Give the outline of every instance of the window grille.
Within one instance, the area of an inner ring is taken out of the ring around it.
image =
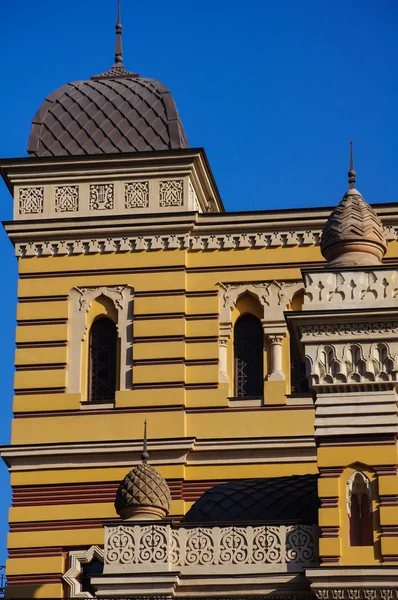
[[[251,314],[247,314],[240,317],[235,325],[234,332],[235,383],[235,395],[238,397],[254,397],[263,396],[263,329],[260,320]]]
[[[308,379],[306,375],[306,368],[305,363],[300,356],[296,345],[291,338],[290,354],[291,376],[291,391],[292,395],[296,395],[309,394],[310,392],[309,384]]]
[[[108,402],[115,400],[116,382],[117,337],[117,331],[116,326],[111,320],[106,317],[102,317],[94,321],[90,331],[89,346],[89,401],[94,402]]]

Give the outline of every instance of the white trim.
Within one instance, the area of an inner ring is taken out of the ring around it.
[[[81,599],[90,599],[96,597],[86,591],[82,591],[82,587],[80,582],[78,579],[82,572],[82,565],[90,563],[95,557],[102,562],[104,562],[104,550],[95,545],[86,550],[69,551],[69,568],[63,576],[63,578],[69,587],[69,593],[68,597],[72,599],[78,598]]]
[[[132,301],[134,297],[133,289],[125,284],[119,286],[106,286],[82,288],[74,287],[70,293],[70,309],[69,324],[67,392],[72,393],[82,393],[82,343],[85,339],[87,331],[87,315],[93,301],[102,295],[110,299],[113,303],[118,315],[117,328],[120,341],[120,391],[131,389],[132,385],[131,369],[132,365],[132,326],[133,310]]]

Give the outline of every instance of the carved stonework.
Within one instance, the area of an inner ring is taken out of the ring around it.
[[[189,199],[189,210],[197,211],[199,212],[200,211],[200,207],[196,192],[193,185],[192,184],[190,180],[188,185]]]
[[[382,336],[384,337],[393,335],[395,337],[398,333],[398,323],[391,321],[379,322],[365,321],[367,322],[347,323],[338,323],[319,325],[320,324],[309,325],[305,325],[300,328],[303,341],[315,337],[320,337],[335,338],[339,339],[347,337],[354,337]]]
[[[373,384],[377,384],[377,389],[390,389],[395,386],[398,379],[398,341],[388,343],[372,339],[367,342],[359,342],[316,344],[306,345],[306,359],[312,386],[322,386],[325,392],[330,385],[330,392],[335,391],[337,385],[341,387],[354,384],[364,384],[368,391]]]
[[[88,591],[82,591],[81,577],[83,572],[83,565],[89,564],[96,559],[104,563],[104,550],[97,546],[91,546],[88,550],[69,551],[69,568],[63,576],[63,578],[69,588],[68,598],[75,599],[90,599],[95,597]]]
[[[117,308],[123,310],[125,301],[125,295],[124,293],[127,286],[100,287],[80,288],[76,287],[76,289],[80,295],[79,302],[79,310],[87,312],[89,309],[93,300],[103,294],[110,298],[114,303]]]
[[[317,564],[316,527],[306,525],[243,527],[216,527],[173,528],[170,524],[163,524],[135,526],[126,523],[112,527],[105,527],[105,574],[109,566],[119,565],[124,572],[141,564],[142,572],[152,564],[167,565],[169,571],[178,570],[184,572],[184,568],[203,567],[203,575],[210,566],[234,565],[237,570],[247,565],[282,564],[296,565],[309,564]]]
[[[184,198],[183,197],[183,180],[169,180],[165,181],[160,181],[159,187],[159,191],[160,195],[159,203],[161,207],[169,207],[182,206]]]
[[[293,234],[284,232],[247,234],[241,233],[213,235],[166,234],[162,235],[148,235],[144,238],[137,236],[121,237],[115,236],[111,239],[117,253],[141,251],[150,251],[154,249],[171,250],[177,248],[199,251],[217,250],[222,251],[239,250],[243,248],[269,248],[291,246],[296,246],[300,247],[319,244],[319,232],[298,232]],[[70,255],[81,254],[91,254],[94,246],[96,248],[95,252],[103,253],[107,252],[106,239],[102,238],[90,239],[86,238],[67,241],[51,239],[51,254],[55,256],[64,253],[65,244]],[[50,244],[50,240],[38,240],[15,244],[15,251],[17,257],[34,256],[39,257],[43,256],[42,249]]]
[[[283,312],[288,309],[295,293],[302,289],[303,285],[301,281],[271,281],[267,282],[242,283],[234,284],[220,284],[220,331],[219,335],[220,351],[219,367],[220,371],[220,382],[229,382],[227,367],[228,360],[227,351],[227,345],[232,332],[232,311],[238,300],[243,294],[248,293],[256,297],[260,303],[263,309],[262,321],[264,333],[269,339],[271,346],[271,358],[268,379],[273,380],[283,380],[285,376],[282,371],[282,341],[286,334],[286,324]]]
[[[91,184],[90,187],[90,210],[109,210],[114,208],[114,184]]]
[[[71,393],[82,393],[81,384],[81,372],[82,342],[86,339],[87,329],[87,314],[93,301],[97,298],[104,296],[112,301],[117,313],[117,329],[120,342],[120,390],[131,389],[132,382],[131,375],[132,358],[131,354],[132,334],[132,320],[133,314],[132,301],[134,296],[133,289],[126,285],[113,286],[90,287],[80,288],[76,287],[71,290],[70,297],[71,306],[69,324],[68,353],[69,357],[67,387],[67,391]]]
[[[373,589],[361,588],[363,587],[355,589],[343,588],[336,588],[318,589],[314,590],[315,596],[320,600],[396,600],[398,597],[398,590],[390,588],[384,589],[375,588]]]
[[[149,181],[138,181],[134,182],[125,184],[125,208],[147,208],[149,205]]]
[[[323,271],[305,274],[305,292],[304,309],[332,308],[334,306],[351,308],[380,307],[380,301],[385,306],[397,306],[398,290],[398,271],[394,269],[367,269],[362,271],[351,271],[333,272]]]
[[[44,187],[37,187],[35,188],[20,188],[19,193],[19,214],[39,214],[43,213],[44,193]]]
[[[76,184],[76,186],[61,186],[55,187],[55,210],[57,213],[68,212],[77,212],[79,209],[79,188]]]

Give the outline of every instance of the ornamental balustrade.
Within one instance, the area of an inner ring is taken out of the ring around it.
[[[168,524],[157,524],[141,525],[124,523],[119,526],[105,526],[104,574],[122,572],[169,571],[178,570],[185,573],[202,571],[209,573],[214,569],[218,574],[224,566],[229,572],[232,567],[237,573],[241,570],[246,573],[252,571],[265,570],[267,565],[273,570],[288,570],[301,571],[307,566],[317,564],[318,527],[297,524],[291,525],[278,525],[211,527],[178,527]]]

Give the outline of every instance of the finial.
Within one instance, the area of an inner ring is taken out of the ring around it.
[[[149,455],[147,451],[147,422],[145,419],[144,424],[144,434],[143,447],[143,451],[141,455],[142,462],[143,464],[147,464],[149,457]]]
[[[356,173],[354,169],[353,150],[353,142],[351,139],[350,144],[350,169],[348,173],[348,180],[350,190],[355,188],[356,178]]]
[[[115,61],[115,65],[119,66],[123,66],[122,40],[122,29],[120,9],[120,0],[118,0],[118,11],[116,29],[116,38]]]

